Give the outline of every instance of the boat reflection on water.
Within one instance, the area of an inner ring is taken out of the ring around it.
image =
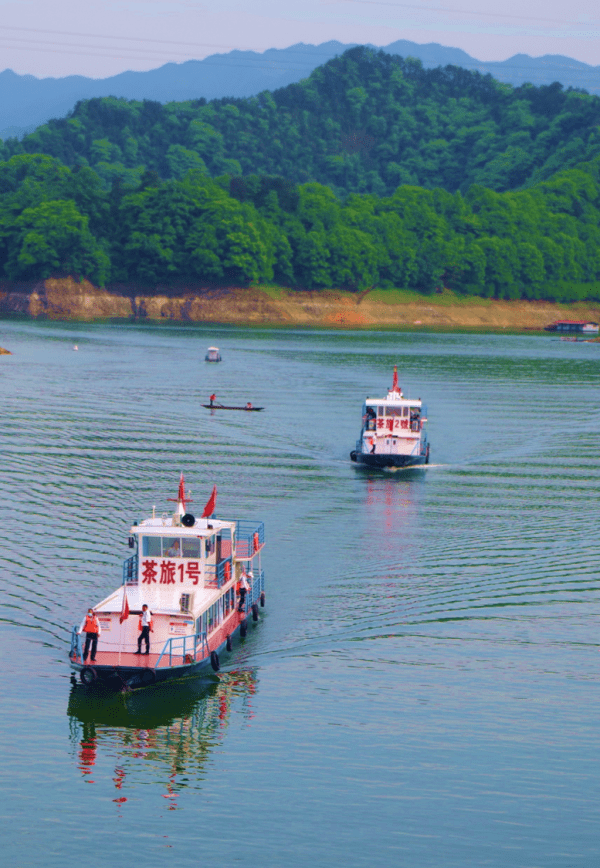
[[[401,474],[386,474],[374,472],[366,480],[366,492],[364,512],[364,519],[374,533],[379,527],[386,537],[393,530],[405,529],[417,521],[424,494],[425,472],[414,468]]]
[[[84,783],[110,787],[114,787],[114,802],[121,809],[139,786],[150,783],[162,787],[161,796],[168,801],[167,810],[177,810],[177,797],[183,789],[201,786],[203,767],[214,747],[219,745],[232,713],[241,714],[247,723],[253,718],[252,699],[258,683],[254,669],[241,669],[222,674],[217,681],[209,683],[193,679],[171,683],[168,688],[150,688],[125,694],[91,691],[78,685],[72,689],[67,710],[73,754]]]

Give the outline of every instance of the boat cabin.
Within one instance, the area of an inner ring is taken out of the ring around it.
[[[208,643],[237,607],[236,590],[243,574],[250,584],[256,586],[249,595],[253,600],[260,594],[264,582],[260,561],[261,550],[264,543],[264,524],[256,522],[195,518],[189,514],[176,513],[172,515],[153,516],[131,527],[130,545],[136,550],[123,564],[123,584],[96,607],[101,629],[99,651],[132,652],[136,649],[139,632],[138,617],[121,618],[125,604],[125,593],[130,616],[141,615],[143,604],[147,605],[152,615],[153,625],[151,640],[153,650],[163,649],[170,638],[184,636],[205,635]]]
[[[421,434],[426,417],[426,409],[419,399],[406,399],[389,393],[386,399],[367,399],[363,408],[363,429],[361,433],[363,452],[375,454],[419,455],[421,450]]]

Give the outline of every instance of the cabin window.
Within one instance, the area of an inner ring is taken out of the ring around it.
[[[408,406],[404,406],[403,409],[403,416],[406,417],[409,415],[409,410]]]
[[[142,537],[142,552],[144,557],[161,557],[161,537]]]
[[[387,417],[401,417],[403,412],[403,407],[386,407],[386,413]]]
[[[385,414],[385,408],[382,406],[378,406],[377,411],[377,415],[380,416],[384,416]]]
[[[219,603],[215,603],[209,608],[205,614],[206,620],[206,631],[209,633],[217,627],[221,619],[220,614]]]
[[[183,557],[188,558],[192,558],[199,559],[201,554],[200,545],[200,538],[184,538],[182,540],[182,545]]]
[[[172,537],[162,537],[163,545],[163,557],[182,557],[181,539]]]
[[[208,557],[215,552],[215,542],[214,537],[208,537],[205,542],[205,556]]]

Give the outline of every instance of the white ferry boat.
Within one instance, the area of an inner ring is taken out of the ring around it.
[[[124,562],[122,585],[93,608],[100,627],[96,653],[85,659],[85,633],[73,626],[70,653],[71,667],[85,686],[100,684],[125,690],[220,668],[219,656],[224,650],[231,651],[234,637],[246,635],[250,623],[259,619],[259,606],[265,606],[264,576],[261,566],[261,554],[264,543],[264,526],[261,522],[215,518],[216,485],[200,519],[186,511],[187,497],[182,473],[175,513],[157,516],[154,508],[152,516],[131,527],[129,543],[136,552]],[[149,652],[141,649],[142,606],[146,607],[152,621]]]
[[[385,398],[367,398],[363,410],[361,434],[350,457],[353,462],[379,468],[392,467],[402,467],[429,463],[430,448],[427,440],[426,423],[426,408],[420,399],[409,399],[404,397],[398,382],[397,366],[394,366],[393,383]]]

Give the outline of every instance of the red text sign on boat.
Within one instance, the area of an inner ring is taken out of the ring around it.
[[[147,559],[142,561],[142,584],[163,584],[190,583],[194,585],[198,584],[200,576],[200,565],[198,561],[190,561],[183,563],[165,559]]]

